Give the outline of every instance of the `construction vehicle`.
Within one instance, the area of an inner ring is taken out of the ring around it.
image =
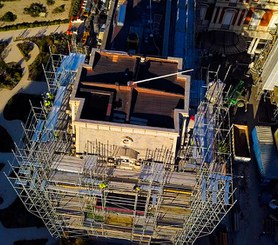
[[[238,107],[240,108],[245,107],[245,113],[247,110],[247,104],[248,102],[246,96],[247,98],[247,91],[245,86],[245,82],[241,80],[235,87],[230,90],[229,91],[227,96],[225,100],[225,105],[226,103],[229,107],[234,106],[235,106],[235,110],[234,112],[235,114]]]

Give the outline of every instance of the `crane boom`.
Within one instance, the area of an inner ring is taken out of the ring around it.
[[[184,73],[190,72],[194,70],[195,69],[188,69],[190,70],[186,70],[174,73],[164,75],[156,77],[146,79],[138,81],[133,82],[131,81],[130,80],[129,85],[132,85],[145,82],[154,80],[163,78],[172,76]]]

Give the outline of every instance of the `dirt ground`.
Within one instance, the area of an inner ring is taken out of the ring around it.
[[[17,19],[13,22],[6,22],[0,21],[0,27],[2,26],[20,23],[25,22],[44,21],[48,21],[60,19],[64,19],[68,18],[72,0],[55,0],[55,4],[51,5],[46,4],[47,0],[16,0],[14,1],[8,1],[0,2],[5,5],[0,9],[0,19],[6,12],[10,11],[17,15]],[[46,17],[32,17],[29,15],[23,13],[24,9],[24,8],[28,7],[33,3],[37,3],[42,3],[47,9],[47,13]],[[52,13],[53,9],[64,4],[65,4],[65,10],[63,13],[59,13],[55,14]]]

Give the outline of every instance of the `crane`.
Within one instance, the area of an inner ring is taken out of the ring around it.
[[[172,76],[184,73],[187,73],[192,71],[195,69],[188,69],[190,70],[185,70],[178,72],[173,73],[159,76],[151,78],[141,80],[137,81],[128,81],[127,85],[131,87],[136,86],[136,84],[143,83],[145,82],[154,80],[163,78]]]

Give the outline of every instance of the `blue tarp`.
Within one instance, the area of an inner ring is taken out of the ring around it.
[[[57,72],[68,71],[75,71],[77,70],[80,63],[84,63],[85,59],[85,55],[84,54],[76,53],[71,53],[67,56],[64,56],[59,67],[57,68]]]
[[[203,148],[202,149],[201,153],[199,150],[199,153],[206,163],[210,163],[213,159],[213,144],[214,140],[215,132],[214,128],[208,128],[206,123],[210,120],[205,117],[201,116],[202,117],[198,117],[198,113],[196,116],[195,114],[195,125],[199,125],[197,126],[199,127],[195,126],[194,131],[196,132],[196,136],[195,140],[197,141],[196,144],[199,148]]]

